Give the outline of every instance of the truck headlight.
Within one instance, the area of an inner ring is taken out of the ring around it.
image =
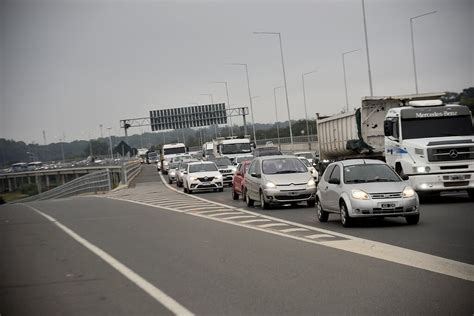
[[[307,182],[307,186],[312,187],[314,187],[316,184],[314,180],[315,179],[311,179]]]
[[[276,185],[275,184],[271,182],[267,182],[265,186],[266,186],[267,190],[268,189],[276,188]]]
[[[420,167],[415,167],[413,168],[416,173],[426,173],[430,172],[430,167],[426,166],[427,167],[423,166],[418,166]]]
[[[352,194],[351,194],[353,198],[363,200],[368,200],[370,198],[367,192],[366,192],[362,190],[354,189],[356,190],[352,190]]]
[[[407,198],[412,197],[415,195],[415,190],[414,192],[413,188],[409,187],[405,187],[402,193],[403,197]]]

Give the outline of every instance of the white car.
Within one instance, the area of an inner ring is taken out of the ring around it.
[[[191,162],[187,164],[187,168],[184,172],[183,178],[183,182],[184,192],[190,194],[195,191],[202,190],[214,190],[223,191],[223,179],[222,175],[219,171],[215,163],[207,161],[202,161],[198,162]]]
[[[308,159],[302,156],[297,157],[303,162],[310,172],[316,182],[318,181],[319,175],[318,171],[313,167]]]

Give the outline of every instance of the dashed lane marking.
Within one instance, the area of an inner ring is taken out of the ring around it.
[[[240,212],[223,212],[221,213],[220,213],[208,215],[210,217],[214,217],[226,215],[231,215],[244,214]]]
[[[203,214],[212,213],[221,212],[225,212],[221,210],[220,211],[218,210],[207,210],[205,211],[199,211],[194,213],[199,214]]]
[[[194,314],[162,291],[154,285],[135,272],[100,248],[88,241],[66,226],[61,223],[56,219],[44,213],[37,209],[25,204],[23,204],[51,222],[68,235],[104,261],[130,281],[136,285],[153,298],[164,306],[169,310],[176,315],[189,316]]]
[[[334,238],[334,236],[326,234],[312,234],[314,235],[305,236],[305,238],[313,239],[326,238]]]
[[[252,220],[249,220],[238,222],[242,224],[247,224],[259,222],[268,222],[271,220],[265,219],[256,219]]]
[[[301,231],[308,231],[307,229],[301,228],[291,228],[287,229],[279,230],[280,232],[287,233]]]

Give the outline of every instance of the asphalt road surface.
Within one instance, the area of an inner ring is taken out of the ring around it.
[[[222,193],[203,193],[190,196],[174,191],[159,180],[153,181],[152,168],[146,168],[134,187],[98,197],[79,197],[0,207],[0,315],[50,314],[105,315],[165,315],[170,314],[235,315],[382,314],[472,314],[474,310],[473,295],[473,233],[468,224],[472,224],[472,217],[466,211],[473,203],[435,203],[423,206],[422,220],[418,226],[408,226],[396,221],[362,224],[356,228],[342,229],[337,221],[332,221],[323,226],[326,232],[317,231],[320,224],[315,223],[313,210],[306,208],[268,210],[269,217],[260,216],[258,208],[247,209],[241,201],[232,201],[228,188]],[[370,253],[362,255],[353,250],[342,250],[337,247],[352,243],[370,243],[370,239],[378,241],[375,248],[400,254],[401,264],[393,257]],[[239,203],[238,208],[212,203],[208,199],[227,204]],[[443,214],[456,211],[456,216]]]

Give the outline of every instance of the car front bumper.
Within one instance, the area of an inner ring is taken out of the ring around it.
[[[194,191],[195,190],[203,190],[218,189],[223,188],[223,181],[221,180],[214,180],[210,182],[206,182],[194,181],[189,184],[189,189]]]
[[[309,187],[296,187],[292,189],[280,189],[276,188],[272,189],[264,189],[263,191],[266,202],[275,203],[284,203],[299,202],[304,201],[315,200],[316,194],[316,187]]]
[[[383,199],[375,199],[363,200],[351,199],[350,206],[348,204],[348,209],[350,216],[355,218],[364,217],[390,217],[403,216],[419,214],[419,201],[417,195],[409,198]]]

